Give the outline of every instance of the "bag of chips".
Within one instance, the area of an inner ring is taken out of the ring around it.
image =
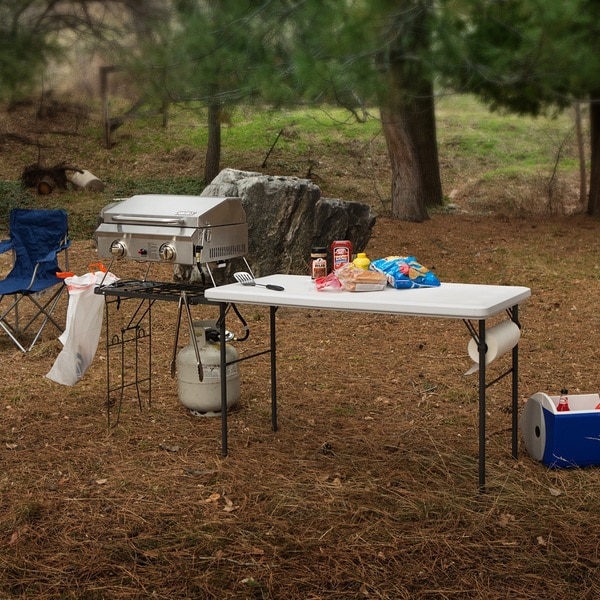
[[[388,283],[393,287],[399,289],[406,289],[428,287],[436,287],[440,285],[440,282],[434,273],[422,265],[412,256],[390,256],[388,257],[375,260],[370,264],[370,269],[377,271],[386,275]]]

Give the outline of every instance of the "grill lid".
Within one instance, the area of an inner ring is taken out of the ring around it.
[[[101,212],[101,219],[103,223],[147,225],[157,225],[171,227],[190,227],[194,228],[207,227],[246,223],[246,216],[239,198],[218,198],[195,196],[144,194],[117,201],[105,207]]]
[[[99,258],[133,259],[139,261],[152,261],[194,265],[198,263],[219,262],[243,256],[247,252],[248,230],[245,212],[240,198],[215,198],[209,197],[147,194],[135,196],[115,202],[105,207],[100,214],[101,222],[95,233]]]

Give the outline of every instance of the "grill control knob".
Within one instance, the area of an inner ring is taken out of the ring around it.
[[[173,262],[176,257],[176,252],[174,247],[169,243],[165,243],[160,246],[159,251],[159,255],[161,259],[166,262]]]
[[[116,258],[120,258],[125,257],[127,249],[125,243],[122,241],[116,240],[111,243],[110,250],[111,255]]]

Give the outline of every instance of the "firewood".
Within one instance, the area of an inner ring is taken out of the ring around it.
[[[67,179],[76,187],[87,191],[100,192],[104,190],[105,185],[97,176],[86,170],[67,172]]]
[[[49,195],[55,190],[57,185],[55,180],[51,177],[47,175],[38,181],[37,188],[38,194],[43,195]]]

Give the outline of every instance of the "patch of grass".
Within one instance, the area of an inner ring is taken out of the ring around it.
[[[45,511],[43,504],[36,500],[30,500],[16,507],[15,508],[15,515],[18,523],[23,524],[27,523],[30,524],[40,520],[42,517]]]
[[[278,110],[256,106],[235,107],[223,118],[221,166],[259,171],[270,148],[276,143],[264,172],[305,177],[309,172],[326,196],[364,201],[385,212],[388,202],[390,167],[377,109],[365,123],[358,123],[345,111],[336,107]],[[0,217],[14,205],[24,206],[64,202],[74,223],[71,231],[87,237],[94,231],[96,214],[102,205],[116,198],[142,193],[198,194],[206,184],[202,181],[208,128],[206,108],[198,106],[171,106],[167,128],[163,127],[160,115],[148,114],[127,122],[113,134],[114,145],[109,151],[103,147],[100,119],[92,120],[76,136],[65,138],[51,137],[40,161],[50,164],[66,159],[71,163],[91,169],[108,184],[106,192],[93,198],[60,194],[61,200],[33,197],[13,182],[4,182]],[[549,181],[557,167],[556,178],[577,181],[578,158],[572,116],[568,111],[553,118],[531,118],[492,112],[473,96],[447,95],[437,100],[436,113],[441,173],[445,194],[458,189],[471,206],[490,211],[510,209],[515,184],[535,187],[537,181]],[[16,153],[8,158],[13,174],[33,157],[23,158]],[[189,150],[186,160],[176,152],[181,149]],[[545,190],[533,190],[542,200]],[[477,194],[470,194],[474,185],[478,185]],[[570,194],[568,186],[560,193]]]
[[[127,177],[122,179],[116,179],[109,182],[111,185],[111,191],[115,198],[123,198],[138,194],[166,194],[189,195],[199,195],[205,187],[205,183],[200,179],[193,177],[175,177],[158,179],[150,178],[137,178]]]
[[[14,182],[0,181],[0,220],[4,222],[8,222],[8,217],[10,210],[17,207],[22,208],[34,207],[33,198],[26,190],[22,188],[19,182]]]
[[[562,169],[578,169],[578,160],[573,120],[570,113],[566,112],[554,117],[530,117],[491,112],[473,96],[445,96],[436,104],[436,114],[438,129],[438,140],[442,162],[448,159],[468,163],[470,176],[501,180],[507,175],[511,177],[514,172],[550,173],[560,153],[560,165]]]

